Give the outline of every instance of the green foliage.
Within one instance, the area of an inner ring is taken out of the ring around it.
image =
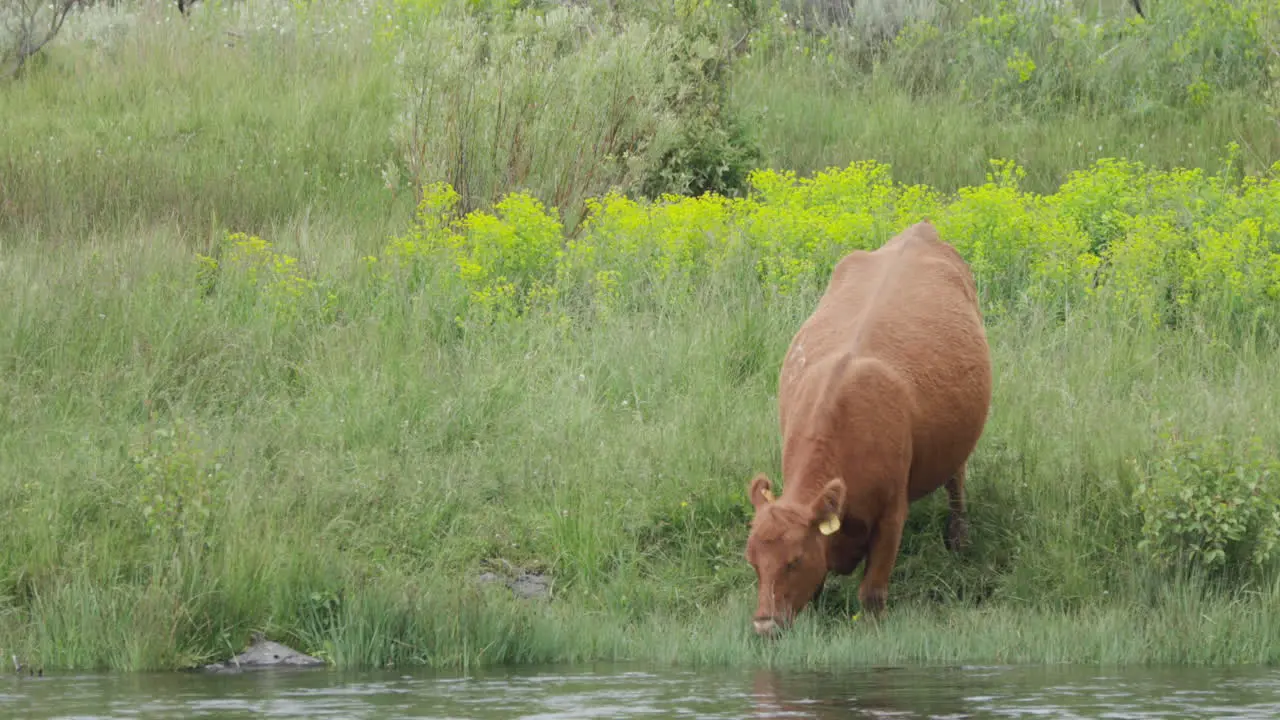
[[[942,18],[921,17],[906,25],[896,39],[887,61],[891,72],[913,87],[936,93],[956,82],[967,97],[996,107],[1015,108],[1041,116],[1079,107],[1141,115],[1157,105],[1202,110],[1223,93],[1250,88],[1265,88],[1270,81],[1267,21],[1273,9],[1269,0],[1201,0],[1155,6],[1146,22],[1129,11],[1100,17],[1083,16],[1069,5],[1032,9],[1004,0],[951,5]],[[943,65],[933,56],[935,47],[947,47],[949,60]]]
[[[285,324],[297,320],[305,310],[321,316],[330,316],[338,296],[332,292],[318,287],[315,281],[307,276],[299,265],[297,258],[276,250],[271,243],[259,237],[233,232],[226,235],[214,251],[221,259],[197,253],[195,277],[203,295],[224,294],[223,301],[231,303],[247,314],[263,313]]]
[[[668,145],[654,148],[654,157],[640,183],[640,191],[649,198],[670,194],[699,196],[710,192],[728,196],[736,195],[746,189],[747,176],[762,156],[745,123],[737,116],[737,108],[729,102],[728,87],[732,48],[718,33],[695,26],[694,30],[685,30],[669,61],[666,102],[676,118],[677,127]]]
[[[1141,548],[1155,561],[1169,564],[1182,563],[1216,570],[1249,562],[1262,566],[1275,562],[1280,544],[1280,458],[1257,437],[1247,438],[1220,436],[1185,439],[1168,436],[1134,491],[1134,500],[1143,518]]]
[[[603,29],[581,8],[567,7],[540,14],[520,10],[507,22],[485,22],[471,18],[429,23],[406,45],[402,69],[404,114],[394,136],[414,187],[445,180],[459,193],[462,211],[490,206],[509,192],[527,191],[545,203],[575,212],[585,197],[615,187],[630,189],[643,175],[647,148],[673,130],[673,121],[664,103],[667,81],[663,74],[664,59],[673,51],[677,40],[670,30],[631,22],[618,31]]]
[[[989,156],[1012,158],[1027,171],[1026,186],[1050,193],[1069,172],[1111,155],[1214,171],[1222,144],[1239,141],[1241,166],[1253,173],[1270,165],[1280,147],[1272,109],[1277,73],[1220,68],[1206,78],[1204,104],[1165,103],[1196,81],[1148,64],[1148,55],[1185,35],[1191,17],[1167,2],[1142,24],[1122,2],[1097,19],[1066,5],[1049,15],[974,2],[935,8],[929,3],[858,3],[854,9],[911,20],[874,63],[843,43],[850,30],[806,40],[773,5],[704,2],[553,8],[546,3],[489,11],[456,0],[389,0],[372,3],[230,3],[189,16],[176,36],[169,16],[140,13],[131,1],[72,15],[40,70],[4,87],[0,142],[0,227],[26,237],[69,236],[85,216],[116,224],[163,217],[180,224],[187,240],[213,223],[259,233],[296,220],[299,202],[366,237],[383,236],[413,207],[423,184],[443,180],[458,190],[463,211],[489,207],[509,192],[524,191],[564,213],[565,226],[576,227],[583,199],[617,189],[625,195],[743,190],[744,171],[759,166],[813,172],[867,157],[892,164],[898,177],[949,191],[983,182]],[[1277,45],[1274,13],[1232,30],[1217,5],[1198,3],[1185,12],[1214,13],[1215,32],[1195,34],[1196,57],[1252,58],[1255,34],[1265,47]],[[1035,34],[1036,42],[998,47],[972,19],[981,15],[1003,28],[1002,13],[1018,20],[1012,33]],[[1054,39],[1053,27],[1093,28],[1095,23],[1120,33],[1115,43]],[[74,186],[63,181],[69,171],[85,180]],[[1075,48],[1065,62],[1054,58],[1068,45]],[[213,77],[198,72],[210,66],[226,70]]]
[[[223,493],[222,463],[200,445],[201,438],[195,434],[188,423],[178,419],[170,426],[152,426],[139,440],[133,451],[132,461],[136,474],[137,500],[141,516],[150,535],[160,544],[171,542],[199,546],[215,536],[211,531],[214,519],[223,509]]]
[[[717,196],[637,202],[614,195],[585,202],[589,215],[572,241],[560,247],[558,221],[534,199],[515,193],[499,203],[496,216],[477,210],[441,229],[438,213],[452,208],[432,198],[457,196],[443,184],[430,187],[422,202],[437,210],[421,217],[409,235],[390,243],[384,255],[404,259],[448,248],[448,261],[478,304],[519,314],[535,299],[581,295],[584,280],[604,277],[636,298],[653,279],[710,277],[716,269],[748,261],[756,266],[755,282],[768,291],[785,294],[821,286],[836,261],[851,249],[872,249],[906,225],[928,216],[973,267],[988,314],[996,317],[1029,302],[1083,311],[1091,306],[1113,307],[1152,327],[1173,326],[1191,316],[1225,322],[1240,331],[1274,319],[1280,306],[1280,251],[1275,250],[1275,208],[1280,201],[1280,179],[1273,173],[1232,186],[1221,176],[1208,177],[1197,171],[1158,172],[1139,163],[1106,159],[1074,175],[1053,195],[1043,196],[1019,189],[1022,168],[1005,161],[995,162],[987,183],[946,196],[928,188],[894,183],[887,166],[867,161],[798,181],[791,173],[754,172],[750,196],[730,200]]]
[[[561,225],[535,198],[523,193],[510,194],[495,205],[496,214],[475,211],[455,220],[449,218],[458,201],[458,193],[443,183],[434,183],[424,188],[415,224],[405,236],[392,240],[383,255],[386,261],[400,268],[412,267],[418,257],[430,262],[444,261],[457,268],[457,277],[469,291],[469,299],[483,314],[517,312],[520,308],[550,299],[554,292],[550,287],[562,237]]]
[[[541,202],[565,209],[572,226],[587,196],[614,190],[657,196],[663,194],[730,193],[741,189],[759,154],[726,98],[728,51],[711,30],[675,28],[640,20],[605,26],[584,9],[572,6],[540,12],[518,10],[507,20],[484,21],[470,16],[426,22],[412,35],[402,69],[406,110],[395,136],[414,187],[446,180],[458,193],[462,211],[491,206],[509,192],[529,192]]]

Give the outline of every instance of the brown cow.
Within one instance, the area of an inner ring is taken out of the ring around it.
[[[758,576],[758,605],[753,620],[757,634],[768,635],[785,626],[820,592],[828,572],[850,575],[865,557],[867,561],[858,596],[863,608],[878,617],[883,611],[909,505],[945,484],[951,506],[944,544],[953,551],[968,543],[964,490],[966,464],[983,431],[991,402],[992,374],[986,336],[971,268],[927,220],[909,227],[875,251],[853,251],[836,265],[826,292],[814,312],[796,333],[781,369],[778,397],[783,456],[784,491],[775,500],[763,473],[749,484],[749,498],[756,510],[745,553]]]

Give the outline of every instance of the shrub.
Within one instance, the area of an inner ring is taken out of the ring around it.
[[[1255,438],[1247,441],[1221,437],[1186,439],[1165,435],[1165,446],[1156,456],[1134,491],[1134,499],[1143,521],[1140,549],[1156,562],[1166,565],[1181,561],[1197,566],[1216,570],[1250,562],[1260,565],[1274,561],[1280,544],[1280,461]]]
[[[1269,326],[1280,306],[1279,184],[1273,172],[1236,185],[1192,171],[1156,171],[1134,162],[1104,160],[1076,174],[1054,195],[1043,196],[1020,189],[1021,168],[996,161],[987,182],[946,197],[928,188],[894,183],[887,165],[866,161],[799,180],[789,173],[758,171],[750,175],[751,191],[746,197],[663,198],[655,202],[630,200],[616,193],[584,201],[589,214],[569,242],[562,239],[555,213],[525,194],[508,195],[493,215],[480,210],[458,217],[454,211],[455,193],[444,184],[431,186],[414,229],[388,246],[386,256],[411,265],[442,257],[478,304],[523,312],[532,298],[595,297],[604,281],[610,297],[645,297],[659,281],[677,292],[690,292],[722,267],[754,267],[754,277],[742,277],[765,292],[786,294],[823,286],[835,262],[852,248],[872,249],[906,226],[928,217],[972,265],[989,318],[1029,303],[1067,313],[1109,306],[1152,328],[1176,325],[1194,317],[1239,328]]]
[[[297,258],[277,251],[271,243],[255,235],[233,232],[226,235],[216,252],[220,257],[197,255],[196,281],[204,295],[210,295],[220,290],[246,313],[262,312],[283,321],[296,319],[304,304],[313,299],[331,303],[335,298],[331,295],[318,295],[316,282],[307,276],[299,265]]]
[[[402,69],[405,113],[394,133],[409,173],[418,188],[435,181],[446,181],[458,194],[461,211],[490,206],[509,192],[528,192],[548,204],[573,212],[585,197],[614,188],[632,189],[642,175],[647,145],[674,131],[674,122],[664,107],[663,66],[676,45],[675,33],[635,21],[616,31],[596,32],[587,9],[572,7],[555,9],[541,16],[521,10],[507,23],[466,17],[429,23],[407,44]]]
[[[135,446],[132,457],[137,493],[137,508],[149,535],[159,540],[161,546],[174,541],[197,551],[203,550],[212,534],[211,525],[220,511],[224,496],[224,481],[221,464],[203,445],[202,440],[188,423],[179,418],[169,426],[150,424]]]
[[[575,6],[552,9],[542,14],[520,9],[510,19],[442,18],[421,27],[421,37],[408,40],[402,70],[405,112],[394,134],[417,190],[432,182],[445,181],[458,193],[460,211],[492,206],[504,194],[523,191],[566,212],[566,224],[574,227],[586,197],[614,190],[656,197],[662,194],[736,193],[760,155],[726,101],[728,50],[709,33],[626,19],[613,27],[598,23],[587,9]]]
[[[729,99],[728,78],[733,58],[732,50],[715,32],[696,30],[692,32],[684,31],[667,66],[665,106],[670,109],[675,121],[675,130],[665,143],[655,144],[639,187],[646,197],[655,198],[664,194],[701,195],[710,192],[732,197],[745,189],[748,174],[762,157],[760,151]]]

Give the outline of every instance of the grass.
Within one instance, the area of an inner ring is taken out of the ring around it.
[[[402,302],[386,315],[294,334],[199,303],[187,260],[163,231],[87,245],[83,264],[34,252],[9,257],[7,340],[4,500],[13,520],[2,530],[7,586],[0,645],[51,667],[172,668],[236,648],[250,628],[261,627],[343,664],[500,662],[640,658],[665,661],[814,663],[860,661],[1270,662],[1276,658],[1275,591],[1266,585],[1227,592],[1142,571],[1127,461],[1157,448],[1155,418],[1173,419],[1187,432],[1237,428],[1249,417],[1269,442],[1276,438],[1267,354],[1122,332],[1104,322],[1060,325],[1035,317],[992,327],[997,376],[995,412],[974,464],[970,494],[976,547],[959,559],[941,549],[945,504],[937,497],[915,507],[892,589],[893,615],[882,630],[839,626],[857,609],[851,580],[834,589],[809,629],[769,651],[747,638],[753,577],[740,556],[748,519],[744,479],[759,468],[778,473],[772,390],[777,359],[809,303],[766,304],[728,282],[687,303],[569,331],[547,319],[450,338],[429,299]],[[557,595],[548,607],[520,605],[470,581],[500,559],[553,576]],[[159,517],[172,508],[149,494],[161,488],[214,511]],[[158,458],[147,471],[130,459]]]
[[[762,644],[748,634],[754,577],[741,555],[749,516],[745,482],[759,469],[779,476],[774,392],[779,359],[820,289],[811,283],[789,296],[771,296],[750,266],[727,266],[697,283],[636,273],[609,314],[533,314],[514,322],[454,322],[470,295],[442,275],[380,286],[359,269],[411,223],[414,183],[385,169],[404,160],[394,132],[404,80],[369,19],[374,7],[354,2],[296,22],[287,6],[205,7],[188,26],[160,5],[99,11],[78,21],[20,81],[0,87],[0,345],[0,591],[0,649],[44,668],[176,668],[238,652],[253,628],[344,666],[435,665],[635,659],[657,662],[807,666],[894,662],[1269,663],[1280,659],[1279,593],[1271,566],[1203,576],[1157,570],[1139,547],[1144,520],[1132,497],[1142,468],[1163,451],[1162,429],[1280,440],[1270,368],[1276,337],[1268,315],[1248,338],[1195,318],[1174,330],[1149,328],[1117,309],[1061,315],[1051,302],[1012,304],[989,321],[996,374],[995,409],[970,473],[973,549],[957,558],[942,549],[945,498],[930,498],[913,508],[884,623],[854,622],[856,577],[842,582],[781,643]],[[1031,189],[1050,190],[1097,155],[1143,156],[1158,165],[1218,168],[1225,141],[1238,141],[1247,173],[1277,159],[1273,119],[1238,87],[1207,109],[1159,108],[1144,126],[1102,104],[1076,113],[1004,112],[948,92],[923,96],[881,75],[850,85],[834,70],[808,72],[804,53],[758,52],[743,60],[728,89],[764,148],[763,165],[808,171],[871,156],[894,161],[896,179],[948,191],[982,182],[989,156],[1016,156]],[[255,293],[201,280],[195,255],[214,254],[228,229],[266,236],[320,284],[317,311],[265,312]],[[507,563],[554,577],[554,599],[524,603],[471,581]]]
[[[991,157],[1010,158],[1027,170],[1027,186],[1039,192],[1052,192],[1072,171],[1107,157],[1124,157],[1159,167],[1194,167],[1217,170],[1222,148],[1234,140],[1243,147],[1244,172],[1255,173],[1271,164],[1280,151],[1274,117],[1246,94],[1230,95],[1195,115],[1163,107],[1139,118],[1124,113],[1100,113],[1084,108],[1044,115],[982,107],[945,93],[919,98],[901,90],[892,79],[875,80],[870,88],[848,87],[843,69],[812,73],[813,61],[791,58],[785,61],[745,66],[733,91],[753,121],[765,158],[763,165],[809,174],[855,159],[872,159],[892,165],[899,178],[948,191],[982,183]]]
[[[427,87],[424,76],[450,89],[480,70],[460,60],[439,70],[452,55],[441,40],[418,47],[411,29],[389,37],[373,20],[378,5],[372,2],[314,3],[305,15],[286,3],[209,4],[186,22],[163,3],[98,8],[70,22],[57,43],[34,60],[33,71],[4,87],[0,227],[9,236],[45,242],[83,235],[86,228],[119,230],[136,224],[175,223],[186,242],[198,241],[214,227],[228,226],[274,235],[281,226],[309,220],[363,238],[370,250],[407,219],[415,202],[412,154],[425,148],[446,157],[467,141],[499,144],[511,163],[532,162],[505,136],[486,140],[486,132],[526,127],[526,147],[562,147],[562,129],[587,110],[574,102],[609,102],[556,85],[516,86],[509,75],[481,87],[494,97],[473,98],[472,116],[458,105],[439,104],[415,126],[433,141],[415,143],[404,115],[414,108],[413,89]],[[1061,68],[1043,67],[1043,97],[1032,88],[999,92],[1006,40],[974,56],[996,68],[986,77],[938,61],[936,43],[904,51],[869,72],[864,60],[805,38],[781,23],[757,30],[758,44],[729,72],[724,101],[742,118],[761,153],[758,165],[808,173],[866,158],[891,163],[897,179],[949,191],[983,182],[990,157],[1010,158],[1026,169],[1029,189],[1051,193],[1070,173],[1103,157],[1126,157],[1160,167],[1219,169],[1223,149],[1230,141],[1240,145],[1239,172],[1258,173],[1280,157],[1280,133],[1266,100],[1273,91],[1255,66],[1241,68],[1200,104],[1158,102],[1154,94],[1177,94],[1182,74],[1151,60],[1148,71],[1171,85],[1153,87],[1122,63],[1095,83],[1125,92],[1062,108],[1064,88],[1085,81]],[[488,190],[475,207],[527,186],[548,205],[557,204],[553,173],[564,172],[561,161],[550,157],[519,185],[489,177],[484,169],[457,170]],[[499,92],[568,93],[547,109],[486,125]],[[1201,20],[1174,14],[1150,33],[1116,38],[1129,53],[1150,54],[1184,23]],[[635,72],[627,62],[663,63],[668,45],[637,48],[632,27],[612,49],[621,58],[611,72]],[[654,78],[607,74],[659,94],[677,87]],[[1039,55],[1057,47],[1033,36],[1017,40]],[[448,176],[454,166],[442,160],[426,169]],[[661,125],[657,109],[631,119]],[[954,43],[973,41],[957,19]],[[1127,5],[1117,1],[1112,23],[1122,23]],[[444,17],[424,22],[429,29],[452,22]],[[1074,52],[1094,52],[1093,44],[1082,43]]]

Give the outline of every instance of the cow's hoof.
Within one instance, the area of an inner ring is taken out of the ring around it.
[[[881,588],[862,589],[859,593],[859,600],[863,613],[873,618],[877,618],[883,615],[887,601],[887,589]]]
[[[969,527],[967,519],[963,517],[951,517],[949,521],[944,537],[944,543],[947,549],[952,552],[958,552],[966,549],[970,546]]]

